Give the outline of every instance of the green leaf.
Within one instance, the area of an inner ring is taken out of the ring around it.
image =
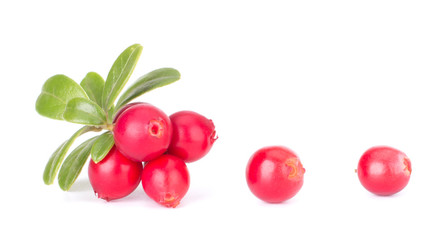
[[[84,98],[74,98],[67,103],[66,109],[63,116],[65,120],[74,123],[89,125],[95,125],[97,126],[106,124],[106,114],[99,105],[92,101]]]
[[[80,84],[87,94],[90,99],[96,103],[101,106],[102,104],[102,95],[105,83],[104,79],[98,74],[94,72],[89,72],[85,77]]]
[[[65,191],[69,190],[72,185],[75,181],[79,175],[86,161],[90,154],[92,146],[95,141],[98,137],[98,136],[91,138],[81,144],[71,152],[62,165],[58,175],[58,182],[61,189]]]
[[[134,69],[139,58],[141,54],[143,47],[138,44],[134,44],[121,53],[114,63],[107,77],[104,88],[102,98],[102,105],[104,110],[108,111],[115,101],[121,91],[127,82]]]
[[[99,136],[93,145],[91,152],[92,160],[96,163],[100,162],[109,152],[110,150],[114,145],[114,139],[112,133],[108,131]]]
[[[154,89],[160,87],[170,84],[180,79],[180,73],[176,69],[170,68],[161,68],[146,74],[141,77],[122,94],[117,103],[116,109],[119,109],[126,104],[135,98],[141,96],[141,95]]]
[[[93,127],[85,126],[80,129],[74,134],[66,141],[57,148],[48,161],[44,171],[43,178],[44,182],[48,185],[52,184],[60,167],[63,160],[69,149],[77,137],[78,137],[83,134],[92,130],[93,130]]]
[[[115,107],[113,106],[111,106],[107,114],[108,118],[107,120],[108,122],[106,123],[110,124],[114,124],[113,123],[114,118],[113,118],[115,111]]]
[[[83,89],[75,81],[64,75],[55,75],[47,80],[43,85],[41,94],[38,97],[35,106],[37,112],[41,115],[50,118],[60,120],[64,120],[63,116],[67,103],[73,98],[87,98],[87,96]]]

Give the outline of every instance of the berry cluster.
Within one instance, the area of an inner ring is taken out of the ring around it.
[[[187,192],[190,182],[189,174],[186,163],[198,160],[207,154],[217,138],[213,122],[200,114],[190,111],[182,111],[175,113],[168,117],[163,111],[150,104],[141,102],[128,104],[121,110],[114,123],[113,134],[115,146],[101,162],[96,163],[91,159],[89,167],[89,178],[92,186],[97,196],[108,201],[124,197],[134,191],[141,180],[143,188],[148,196],[166,207],[176,207]]]

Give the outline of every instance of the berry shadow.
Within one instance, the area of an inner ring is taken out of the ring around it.
[[[71,187],[69,191],[70,192],[91,192],[93,191],[89,181],[88,179],[78,179]]]

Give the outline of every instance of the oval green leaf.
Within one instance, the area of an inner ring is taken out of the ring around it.
[[[134,69],[141,54],[143,47],[138,44],[134,44],[121,53],[114,63],[110,70],[106,80],[102,96],[102,103],[103,109],[107,112],[114,103],[119,94],[129,79]]]
[[[145,93],[157,88],[170,84],[180,79],[180,73],[176,69],[170,68],[163,68],[152,71],[146,74],[141,77],[122,94],[117,103],[116,109],[120,109],[123,106],[128,103],[132,100],[144,94]]]
[[[59,146],[56,150],[52,155],[46,165],[43,176],[44,183],[48,185],[52,184],[60,167],[62,162],[66,155],[69,149],[77,137],[78,137],[83,134],[92,130],[93,130],[93,127],[85,126],[79,130],[72,135],[69,139]]]
[[[89,72],[85,77],[80,84],[81,86],[87,94],[90,100],[94,101],[96,103],[101,106],[102,104],[102,95],[105,83],[104,79],[97,73],[93,72]]]
[[[108,131],[99,136],[95,142],[92,147],[91,153],[92,159],[95,163],[97,163],[104,159],[104,157],[108,154],[110,150],[114,145],[114,139],[112,133]]]
[[[97,104],[89,99],[81,98],[75,98],[70,100],[67,105],[63,116],[65,120],[73,123],[77,123],[87,125],[93,125],[97,126],[106,124],[106,115],[102,108]]]
[[[67,104],[71,99],[76,98],[86,98],[88,97],[80,85],[75,82],[75,81],[64,75],[55,75],[47,80],[43,85],[41,94],[38,97],[35,106],[37,112],[41,115],[50,118],[60,120],[64,120],[63,115]]]
[[[98,136],[91,138],[81,144],[71,152],[62,165],[58,175],[58,182],[61,189],[65,191],[68,191],[76,180],[80,173],[86,161],[90,154],[92,146],[95,141],[98,137]]]

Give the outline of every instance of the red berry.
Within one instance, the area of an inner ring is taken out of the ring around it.
[[[128,158],[135,161],[149,161],[158,157],[166,151],[170,143],[172,132],[171,122],[167,115],[153,105],[145,103],[140,103],[131,106],[121,113],[116,120],[113,131],[115,143],[119,151]]]
[[[289,199],[296,195],[303,185],[303,179],[305,171],[297,155],[288,148],[280,146],[274,146],[270,147],[265,147],[260,149],[253,154],[248,163],[246,170],[246,178],[249,188],[255,196],[267,202],[276,203],[284,201]]]
[[[189,187],[189,173],[185,162],[176,156],[165,154],[154,160],[147,163],[143,169],[142,178],[142,186],[147,195],[158,203],[167,207],[176,207],[187,192]]]
[[[169,148],[168,153],[175,155],[179,157],[186,162],[193,162],[198,160],[207,154],[210,150],[213,144],[217,138],[216,135],[215,127],[212,121],[197,113],[190,111],[181,111],[171,115],[170,118],[173,128],[173,134]]]
[[[412,170],[410,159],[402,152],[393,148],[385,146],[377,146],[369,149],[362,155],[359,161],[357,171],[358,176],[361,183],[367,190],[375,194],[385,196],[394,194],[402,190],[408,184]]]
[[[88,173],[89,179],[95,193],[98,197],[107,201],[121,198],[127,196],[136,189],[140,182],[142,170],[143,168],[141,163],[139,162],[132,161],[126,158],[114,147],[113,147],[102,161],[96,163],[91,160],[89,164]]]

